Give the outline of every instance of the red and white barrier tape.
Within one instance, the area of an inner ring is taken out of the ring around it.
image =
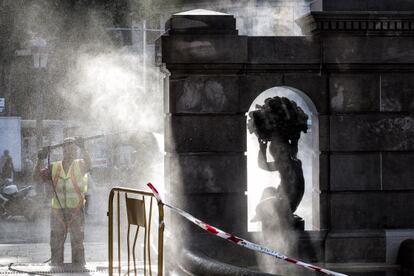
[[[219,237],[225,239],[238,245],[249,249],[255,251],[263,253],[277,258],[297,265],[301,266],[310,270],[324,273],[328,275],[339,276],[346,276],[348,275],[336,272],[313,265],[288,257],[278,252],[255,243],[246,240],[231,234],[225,232],[198,219],[194,217],[188,213],[176,207],[170,205],[163,202],[157,189],[150,183],[146,184],[152,191],[154,195],[158,202],[168,207],[198,226],[206,231]]]

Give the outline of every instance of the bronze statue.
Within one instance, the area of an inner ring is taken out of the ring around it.
[[[281,181],[277,189],[274,187],[268,187],[263,191],[261,201],[256,208],[256,215],[254,221],[261,220],[264,233],[278,229],[291,229],[301,219],[294,214],[304,194],[304,180],[301,161],[297,158],[298,144],[301,132],[307,133],[307,121],[308,117],[304,112],[295,102],[283,97],[275,97],[266,99],[264,105],[257,105],[256,110],[249,113],[248,129],[251,133],[255,133],[258,138],[260,148],[258,156],[258,164],[260,168],[269,171],[278,171],[280,175]],[[268,162],[266,155],[267,149],[273,158],[274,162]]]

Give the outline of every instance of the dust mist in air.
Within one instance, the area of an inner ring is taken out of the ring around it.
[[[21,1],[8,1],[10,18],[14,21],[10,36],[23,48],[46,43],[45,51],[48,51],[48,64],[40,85],[46,94],[58,98],[54,102],[45,96],[45,114],[43,119],[53,121],[57,126],[44,144],[60,143],[65,136],[81,135],[85,136],[109,133],[124,133],[120,135],[110,135],[104,139],[88,142],[87,147],[95,163],[95,167],[90,176],[90,187],[91,199],[85,241],[106,242],[106,223],[107,195],[113,186],[126,186],[134,188],[142,188],[148,180],[154,182],[159,190],[163,191],[163,142],[164,138],[163,105],[163,73],[153,64],[154,52],[149,50],[144,54],[141,42],[127,46],[117,43],[125,39],[124,33],[115,31],[112,17],[104,6],[84,6],[79,0],[79,4],[60,4],[56,1],[48,0],[27,2]],[[309,11],[308,1],[279,1],[275,4],[259,1],[222,1],[212,4],[206,3],[178,5],[162,14],[165,20],[171,13],[198,8],[220,11],[235,15],[240,35],[283,36],[300,34],[300,30],[293,20]],[[248,151],[249,173],[249,217],[253,214],[256,203],[261,192],[261,188],[251,189],[254,181],[261,185],[278,186],[278,174],[261,177],[252,173],[252,169],[257,167],[256,159],[257,155],[256,142],[252,137],[248,137]],[[312,149],[300,146],[298,156],[303,162],[306,185],[305,196],[297,212],[304,218],[308,229],[311,215],[311,197],[308,197],[311,187],[311,168],[305,165],[305,160]],[[47,219],[39,221],[37,229],[42,233],[41,240],[47,242],[49,230]],[[23,109],[32,110],[35,115],[35,99],[23,103]],[[280,240],[269,246],[277,250],[284,251],[290,244],[283,245]],[[21,78],[25,78],[27,72],[16,65],[12,70]],[[61,158],[61,152],[57,150],[52,155],[52,161]],[[131,32],[131,40],[139,36],[139,30]],[[303,136],[300,141],[306,144],[307,138]],[[36,152],[30,152],[31,157],[35,156]],[[131,5],[140,1],[129,1]]]
[[[142,40],[143,26],[142,22],[134,22],[132,29],[118,29],[132,24],[115,23],[116,17],[105,4],[93,5],[79,1],[62,1],[44,0],[42,1],[4,1],[1,12],[5,14],[12,27],[8,34],[13,44],[13,49],[5,49],[4,52],[10,51],[9,55],[14,55],[15,48],[22,50],[22,56],[28,50],[33,56],[46,57],[46,66],[41,68],[33,68],[32,57],[23,58],[12,60],[11,70],[15,79],[11,80],[12,87],[30,92],[27,101],[21,102],[20,110],[27,111],[26,121],[29,126],[37,115],[41,104],[43,124],[47,131],[43,139],[43,146],[60,143],[67,136],[81,136],[86,137],[105,133],[105,138],[88,141],[86,147],[92,158],[93,167],[88,176],[88,203],[85,229],[86,261],[107,260],[107,212],[109,191],[115,186],[121,186],[146,190],[145,184],[150,181],[158,184],[161,190],[163,186],[163,109],[162,83],[164,76],[154,64],[154,39],[162,33],[162,29],[159,25],[151,28],[160,30],[145,45]],[[45,261],[50,254],[48,245],[50,232],[48,183],[36,183],[28,176],[25,185],[33,185],[41,202],[45,205],[37,221],[29,223],[22,218],[14,218],[1,225],[6,229],[5,233],[21,233],[21,241],[28,238],[45,244],[43,259],[35,259],[29,251],[21,253],[20,259],[37,262]],[[37,147],[33,144],[25,155],[35,163],[37,156]],[[51,162],[61,160],[63,154],[59,148],[51,152]],[[68,243],[65,250],[65,262],[70,262],[70,251]],[[139,1],[130,1],[129,7],[131,11]],[[40,90],[43,95],[42,104],[37,96]],[[96,252],[88,244],[102,248]],[[9,240],[8,234],[4,234],[2,239]]]

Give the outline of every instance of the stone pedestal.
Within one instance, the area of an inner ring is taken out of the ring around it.
[[[414,158],[414,96],[414,22],[412,1],[392,1],[397,8],[390,12],[386,1],[349,1],[325,0],[321,6],[324,11],[311,13],[298,21],[307,36],[300,37],[247,37],[236,34],[234,17],[230,15],[205,12],[177,14],[170,19],[168,33],[159,39],[158,45],[160,61],[170,73],[169,89],[166,93],[166,185],[169,201],[198,217],[227,231],[240,235],[247,235],[246,160],[246,113],[253,100],[264,90],[277,86],[287,86],[301,91],[317,107],[319,126],[319,175],[315,175],[313,186],[313,223],[315,232],[305,232],[301,239],[310,241],[301,244],[318,247],[311,260],[334,262],[384,262],[388,254],[386,229],[414,228],[413,179],[411,162]],[[210,242],[208,237],[201,236],[202,231],[175,216],[171,226],[184,243],[190,241],[215,253],[214,257],[226,259],[233,250],[227,244]],[[354,12],[362,8],[362,2],[379,11]]]
[[[165,122],[166,130],[165,143],[166,155],[165,160],[166,190],[169,202],[189,212],[196,217],[229,232],[246,237],[247,231],[247,198],[245,193],[247,189],[246,144],[246,121],[245,114],[239,110],[239,87],[240,79],[237,71],[230,70],[224,74],[216,72],[203,64],[212,64],[222,67],[242,61],[247,62],[247,50],[246,37],[238,36],[235,27],[235,18],[230,15],[208,11],[197,10],[173,15],[167,24],[168,33],[159,40],[163,62],[170,73],[165,109],[166,113]],[[179,247],[197,248],[212,257],[231,262],[237,261],[235,250],[236,246],[210,235],[180,217],[173,215],[170,228],[180,243]]]

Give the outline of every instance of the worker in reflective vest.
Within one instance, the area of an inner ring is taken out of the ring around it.
[[[50,240],[51,254],[51,264],[59,266],[63,264],[64,258],[64,244],[67,234],[70,232],[72,253],[72,263],[81,266],[85,265],[84,242],[84,206],[85,202],[84,195],[87,190],[87,182],[86,173],[91,169],[91,159],[86,149],[82,138],[65,138],[63,148],[63,160],[51,163],[49,167],[44,168],[43,160],[47,157],[48,153],[43,150],[38,153],[38,161],[34,170],[34,176],[35,180],[52,180],[53,188],[51,207],[52,207],[50,224],[51,234]],[[82,159],[76,159],[77,155],[77,147],[79,147]]]

